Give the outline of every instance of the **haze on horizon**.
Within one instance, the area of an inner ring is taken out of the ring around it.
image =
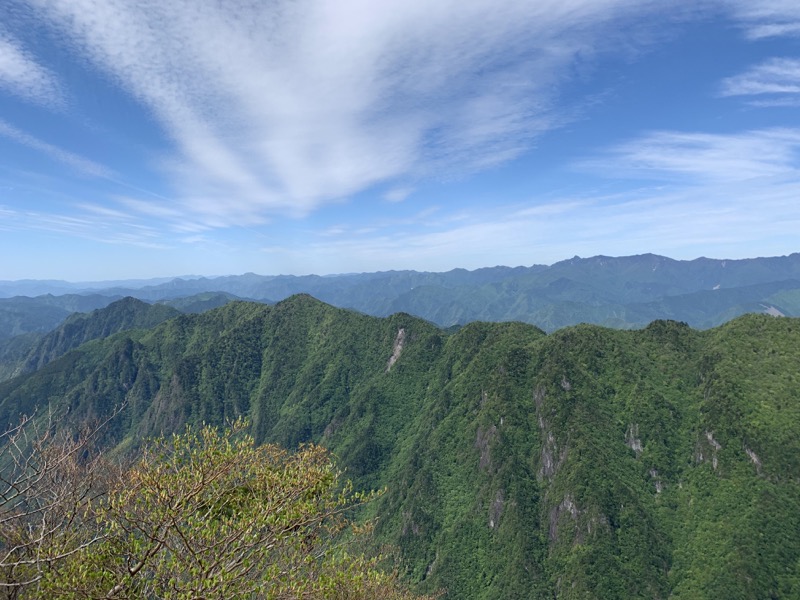
[[[114,280],[194,274],[316,274],[404,269],[434,271],[502,265],[549,264],[572,256],[658,254],[678,259],[772,256],[797,252],[800,207],[800,4],[786,0],[539,0],[438,0],[225,2],[209,0],[6,0],[0,10],[0,225],[0,279]]]

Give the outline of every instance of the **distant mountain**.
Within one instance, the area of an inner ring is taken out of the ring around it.
[[[641,319],[649,322],[656,319],[671,319],[685,321],[697,327],[704,328],[714,327],[742,314],[749,313],[766,313],[775,316],[800,316],[799,307],[795,298],[800,298],[800,280],[790,280],[697,291],[691,293],[673,296],[666,296],[657,301],[628,305]]]
[[[55,329],[41,338],[27,354],[18,369],[18,373],[28,373],[39,369],[70,351],[89,341],[106,338],[116,333],[132,329],[147,329],[181,314],[177,309],[162,305],[151,305],[134,298],[128,297],[111,303],[104,308],[95,310],[89,313],[74,313]]]
[[[445,327],[477,321],[523,321],[549,331],[582,322],[621,328],[644,327],[654,319],[669,318],[684,321],[695,327],[711,327],[749,311],[800,317],[800,253],[791,256],[737,260],[698,259],[690,261],[679,261],[651,254],[625,257],[576,257],[547,266],[482,268],[472,271],[457,269],[443,273],[396,271],[328,276],[263,276],[252,274],[211,278],[182,278],[134,286],[114,286],[90,291],[120,297],[130,295],[149,302],[172,302],[188,296],[207,293],[219,293],[271,303],[304,292],[333,305],[379,317],[405,311]]]
[[[46,294],[34,298],[23,296],[8,298],[0,298],[0,342],[18,335],[30,333],[45,333],[53,329],[72,313],[77,312],[85,312],[106,306],[119,297],[111,295],[92,294],[88,295],[68,294],[57,296]]]
[[[202,292],[195,295],[162,301],[158,303],[172,307],[183,313],[200,313],[223,306],[232,301],[245,299],[226,292]]]
[[[377,318],[331,307],[304,294],[270,305],[237,301],[199,315],[182,314],[148,329],[132,329],[84,344],[33,372],[0,384],[0,428],[14,422],[19,414],[50,406],[63,426],[102,417],[124,402],[124,412],[110,424],[105,440],[120,452],[135,448],[148,436],[178,431],[187,423],[221,424],[242,414],[250,417],[255,438],[292,447],[311,440],[328,445],[358,489],[388,487],[364,517],[377,517],[376,544],[397,550],[404,576],[421,590],[447,589],[451,598],[489,599],[504,598],[800,598],[800,459],[800,320],[762,315],[745,315],[714,329],[698,331],[673,321],[657,321],[636,332],[586,325],[563,328],[550,335],[523,323],[471,323],[449,333],[407,313]],[[568,278],[553,277],[555,292],[573,287]],[[789,292],[764,288],[776,298]],[[644,294],[633,289],[630,296],[640,302]],[[591,276],[583,291],[592,294]]]
[[[90,340],[105,338],[115,333],[129,329],[150,328],[183,312],[200,313],[223,305],[235,299],[232,295],[223,293],[206,293],[170,301],[164,304],[152,305],[131,297],[116,300],[112,297],[67,295],[58,297],[16,298],[5,301],[0,298],[0,316],[3,306],[14,307],[5,314],[11,322],[10,314],[16,317],[15,327],[24,332],[4,340],[0,339],[0,381],[38,369],[54,359]],[[104,306],[86,313],[86,308],[97,305]]]
[[[148,285],[154,285],[171,281],[174,277],[167,278],[133,279],[114,281],[92,282],[69,282],[61,280],[29,280],[4,281],[0,280],[0,298],[8,298],[16,296],[39,296],[48,294],[61,295],[74,293],[89,294],[98,289],[106,289],[114,287],[125,287],[136,288]]]

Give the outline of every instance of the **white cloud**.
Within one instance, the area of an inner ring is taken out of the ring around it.
[[[800,107],[800,96],[798,97],[782,97],[759,100],[754,100],[748,101],[748,105],[763,108],[775,108]]]
[[[559,198],[545,205],[532,201],[532,206],[497,206],[458,222],[422,221],[403,229],[375,226],[375,234],[358,236],[346,228],[313,241],[304,239],[302,244],[274,246],[263,249],[276,264],[289,265],[302,272],[324,273],[414,268],[439,271],[456,267],[477,268],[495,264],[512,266],[551,263],[575,255],[624,255],[653,252],[677,258],[690,259],[702,254],[722,258],[742,258],[758,255],[778,255],[796,251],[796,233],[800,225],[800,181],[774,181],[769,187],[760,182],[707,182],[670,191],[648,188],[614,196],[588,196]]]
[[[631,32],[621,20],[667,9],[656,0],[441,0],[434,2],[419,0],[276,0],[269,2],[74,0],[33,0],[44,20],[64,33],[63,39],[152,111],[173,141],[178,153],[161,161],[179,200],[175,208],[212,227],[258,222],[270,213],[302,215],[325,203],[346,197],[376,184],[490,166],[519,155],[536,136],[562,124],[565,117],[554,101],[577,55],[584,61]]]
[[[800,95],[800,59],[786,58],[773,58],[756,66],[741,74],[723,80],[721,95],[726,96],[744,96],[774,94]]]
[[[59,86],[56,78],[50,71],[39,64],[32,55],[28,52],[16,41],[0,32],[0,87],[26,100],[48,106],[60,105],[62,101]]]
[[[106,167],[96,162],[48,143],[20,130],[6,122],[0,119],[0,134],[16,142],[48,155],[53,159],[87,175],[95,177],[110,178],[114,177],[114,172]]]
[[[135,222],[135,218],[88,205],[78,207],[82,211],[77,213],[4,210],[1,206],[2,225],[0,229],[11,232],[18,231],[40,231],[108,244],[135,246],[145,248],[167,248],[159,231],[148,226]]]
[[[414,188],[410,187],[397,187],[391,189],[385,193],[383,197],[386,201],[394,203],[402,202],[410,196],[414,192]]]
[[[89,203],[77,203],[76,208],[91,214],[106,218],[112,221],[128,221],[133,217],[128,213],[105,206]]]
[[[724,4],[728,5],[745,27],[748,37],[754,40],[773,37],[794,36],[800,35],[800,4],[795,0],[723,0]]]
[[[800,150],[800,129],[766,129],[730,134],[693,133],[664,131],[651,133],[609,149],[602,156],[581,162],[576,165],[579,169],[586,169],[607,177],[654,178],[672,180],[687,180],[713,182],[730,182],[777,176],[798,176],[798,154]]]

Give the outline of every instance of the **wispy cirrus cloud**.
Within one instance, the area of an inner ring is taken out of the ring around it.
[[[703,255],[721,258],[743,258],[755,255],[780,255],[796,250],[796,232],[800,226],[800,182],[796,180],[775,181],[770,187],[752,180],[741,182],[708,181],[669,190],[659,187],[649,187],[614,195],[589,195],[558,198],[546,203],[533,198],[530,206],[511,205],[499,206],[455,220],[419,218],[398,231],[396,224],[377,224],[361,233],[345,227],[320,237],[315,241],[304,239],[302,244],[264,247],[264,254],[286,263],[313,264],[319,273],[413,268],[422,263],[432,270],[447,270],[455,267],[476,268],[492,264],[489,257],[502,257],[501,264],[514,265],[548,264],[574,255],[589,256],[600,254],[623,255],[651,252],[687,259]]]
[[[98,68],[150,110],[173,142],[176,152],[160,161],[175,190],[175,209],[210,227],[257,223],[274,213],[299,215],[380,183],[401,190],[416,178],[483,168],[517,157],[539,135],[561,125],[568,116],[555,100],[576,56],[585,61],[627,35],[617,31],[624,19],[652,15],[664,6],[654,0],[571,0],[532,2],[525,0],[421,1],[310,0],[262,2],[78,0],[32,0],[43,21],[61,32],[63,42]]]
[[[800,191],[800,128],[770,128],[724,134],[666,131],[651,132],[601,151],[594,157],[575,164],[575,168],[613,179],[627,178],[655,181],[613,197],[587,196],[570,211],[574,218],[564,219],[555,211],[552,218],[559,224],[547,230],[562,229],[567,240],[568,224],[589,234],[577,245],[593,249],[589,253],[616,253],[626,247],[686,258],[701,252],[722,257],[742,257],[754,254],[782,254],[793,251],[796,245],[796,231],[800,226],[800,204],[796,200]]]
[[[727,78],[721,83],[721,95],[728,97],[736,96],[753,97],[758,98],[749,100],[749,104],[760,106],[796,106],[800,101],[800,59],[790,58],[774,58],[753,67],[738,75]]]
[[[96,206],[80,204],[71,212],[23,210],[0,207],[0,230],[11,232],[25,231],[30,232],[44,232],[89,240],[105,244],[126,245],[152,249],[166,249],[170,246],[164,240],[163,233],[138,221],[135,216],[122,214],[116,211],[108,211]]]
[[[725,134],[665,131],[653,132],[608,149],[600,156],[576,163],[578,169],[587,170],[608,177],[626,177],[699,182],[732,182],[779,176],[798,176],[798,157],[800,153],[800,129],[776,128]]]
[[[44,141],[23,131],[0,119],[0,135],[47,155],[51,158],[86,175],[97,177],[108,178],[114,177],[114,171],[96,162]]]
[[[723,0],[723,3],[732,9],[737,19],[742,23],[749,38],[754,40],[773,37],[800,36],[800,4],[793,0]]]
[[[388,202],[396,203],[404,201],[407,198],[414,192],[414,187],[397,187],[390,190],[384,194],[383,198]]]
[[[28,101],[47,106],[59,106],[63,101],[58,80],[52,72],[38,63],[34,57],[18,42],[0,31],[0,88],[5,90]]]
[[[750,68],[742,73],[725,79],[721,82],[720,95],[730,97],[736,96],[755,97],[748,100],[748,105],[762,107],[794,107],[800,105],[800,59],[789,57],[774,57]],[[747,37],[753,41],[771,38],[790,37],[800,37],[800,4],[792,0],[724,0],[723,4],[731,10],[734,17],[744,29]]]

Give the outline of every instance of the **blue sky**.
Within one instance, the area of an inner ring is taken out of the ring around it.
[[[552,263],[576,255],[657,253],[677,258],[739,258],[800,252],[800,4],[797,0],[241,0],[3,0],[0,23],[0,279],[53,278],[80,281],[194,274],[319,274],[397,269],[439,270]]]

